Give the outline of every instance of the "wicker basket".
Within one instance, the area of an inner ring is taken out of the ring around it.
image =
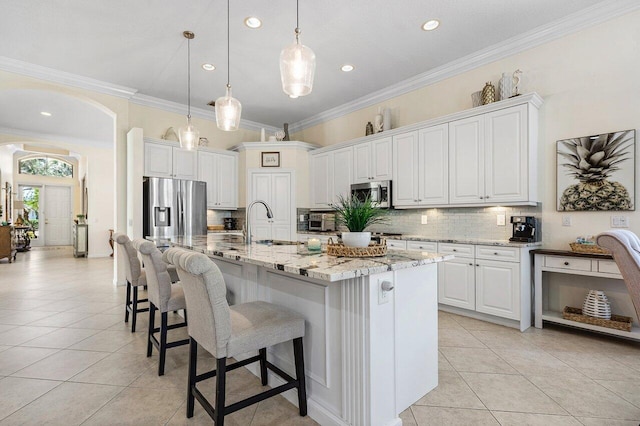
[[[576,253],[595,254],[610,254],[610,251],[599,246],[594,244],[590,244],[570,243],[571,250]]]
[[[611,319],[607,320],[588,316],[582,314],[582,309],[565,306],[563,313],[563,318],[569,320],[618,330],[630,332],[632,325],[632,318],[618,315],[611,315]]]
[[[333,243],[333,240],[330,238],[326,246],[328,255],[340,257],[352,257],[356,258],[369,257],[380,257],[386,255],[387,249],[386,240],[381,240],[380,244],[372,243],[367,247],[348,247],[343,244]]]

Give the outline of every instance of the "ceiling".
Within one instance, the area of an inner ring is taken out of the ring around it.
[[[313,49],[318,60],[313,92],[305,97],[290,99],[282,92],[278,64],[280,49],[293,41],[295,22],[295,0],[245,0],[231,3],[231,78],[234,94],[243,104],[243,119],[278,127],[284,122],[295,123],[420,74],[597,4],[602,0],[397,0],[329,0],[300,2],[300,25],[303,43]],[[210,101],[223,95],[227,76],[226,53],[226,2],[222,0],[120,0],[98,1],[74,0],[0,0],[0,56],[136,89],[138,93],[183,104],[187,103],[187,45],[181,31],[190,30],[197,34],[192,43],[192,105],[202,108]],[[4,126],[9,110],[13,119],[21,113],[20,98],[0,99],[0,126]],[[257,16],[264,22],[260,30],[249,29],[242,22],[247,16]],[[437,31],[421,31],[421,24],[434,17],[442,22]],[[339,70],[344,63],[354,64],[355,70],[348,74]],[[208,73],[199,66],[207,61],[218,68]]]

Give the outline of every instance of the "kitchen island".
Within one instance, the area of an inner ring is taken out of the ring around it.
[[[304,245],[293,243],[259,244],[246,245],[238,237],[211,235],[206,236],[182,237],[156,242],[160,245],[173,245],[207,254],[219,267],[225,276],[230,304],[263,300],[293,309],[306,318],[306,333],[304,341],[309,416],[322,425],[401,425],[400,413],[438,385],[437,263],[453,257],[432,253],[391,251],[384,257],[360,259],[330,257],[324,253],[308,251]],[[289,373],[294,373],[291,345],[283,344],[270,349],[268,355],[272,362]],[[293,390],[283,395],[294,404],[298,400]],[[279,384],[279,378],[270,375],[270,385]],[[250,369],[254,374],[259,375],[258,368]]]

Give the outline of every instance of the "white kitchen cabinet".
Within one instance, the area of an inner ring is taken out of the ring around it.
[[[528,165],[533,164],[535,154],[529,149],[528,124],[528,105],[519,105],[476,116],[454,121],[449,124],[449,204],[460,205],[530,202],[535,199],[535,189],[530,186],[535,186],[535,175]]]
[[[481,260],[476,260],[475,284],[476,296],[476,311],[501,317],[517,320],[520,318],[520,283],[519,264],[512,262]]]
[[[438,298],[442,309],[463,315],[468,315],[507,325],[517,326],[522,332],[531,326],[531,263],[529,255],[530,247],[523,247],[438,243],[438,253],[455,255],[455,259],[438,264],[439,279],[438,288]]]
[[[474,254],[475,250],[472,245],[464,244],[438,243],[438,252],[455,256],[455,258],[438,265],[438,295],[439,303],[469,310],[475,310],[476,305],[475,272]]]
[[[237,169],[238,157],[236,153],[223,153],[204,151],[198,151],[198,180],[207,182],[207,209],[237,209],[238,187],[238,173]]]
[[[175,146],[149,142],[145,142],[144,157],[144,172],[145,176],[181,179],[196,180],[197,176],[197,151],[193,151],[185,150]]]
[[[392,137],[388,137],[358,144],[353,147],[353,183],[364,183],[374,181],[383,181],[392,179]]]
[[[310,164],[311,208],[317,210],[329,210],[338,200],[339,196],[348,197],[350,194],[350,187],[353,182],[353,147],[348,147],[332,151],[310,155]]]
[[[448,204],[448,125],[444,124],[393,136],[393,189],[392,194],[394,207],[418,207],[436,205],[440,206]]]
[[[295,226],[293,196],[294,189],[291,172],[276,172],[256,171],[250,173],[249,177],[251,185],[247,200],[248,204],[255,200],[263,200],[272,208],[273,218],[268,218],[265,207],[261,204],[256,204],[251,211],[252,234],[254,240],[261,240],[268,239],[290,241],[295,237],[293,230]]]

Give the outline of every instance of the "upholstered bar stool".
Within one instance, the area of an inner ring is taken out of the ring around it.
[[[159,359],[158,376],[164,375],[166,353],[166,349],[188,344],[190,340],[186,339],[171,342],[167,342],[167,336],[168,330],[187,326],[187,313],[184,292],[180,283],[172,284],[167,265],[162,259],[162,254],[153,242],[142,239],[135,239],[132,243],[134,248],[139,252],[145,265],[148,289],[149,309],[149,321],[147,351],[147,357],[151,357],[153,345],[159,352]],[[184,322],[176,324],[168,325],[168,311],[184,310],[185,316]],[[155,313],[157,309],[161,315],[161,323],[159,328],[155,328]],[[160,340],[156,338],[154,334],[160,332]]]
[[[190,354],[189,358],[187,418],[193,417],[195,398],[214,421],[216,426],[224,426],[224,416],[293,388],[298,388],[299,415],[307,416],[307,404],[303,352],[303,337],[305,333],[305,323],[303,318],[291,310],[261,301],[229,306],[226,299],[226,286],[221,271],[206,255],[172,247],[164,253],[164,260],[176,266],[185,294],[189,315]],[[238,402],[225,406],[226,372],[254,362],[260,362],[262,385],[268,385],[267,368],[284,379],[286,383]],[[266,347],[293,340],[296,380],[266,359]],[[197,375],[196,368],[198,343],[216,358],[216,370]],[[215,409],[197,388],[197,383],[216,376],[216,398]],[[243,353],[257,351],[258,355],[227,366],[227,359]]]
[[[114,233],[114,239],[118,245],[118,260],[124,267],[127,283],[126,291],[125,314],[125,318],[124,322],[128,323],[130,314],[132,319],[131,326],[131,331],[135,333],[136,327],[137,314],[143,312],[147,312],[150,308],[139,308],[137,304],[149,301],[146,299],[139,299],[138,287],[147,287],[146,274],[138,257],[137,252],[133,246],[131,241],[126,234],[118,233]],[[179,279],[174,266],[169,265],[168,269],[172,282],[177,282]]]

